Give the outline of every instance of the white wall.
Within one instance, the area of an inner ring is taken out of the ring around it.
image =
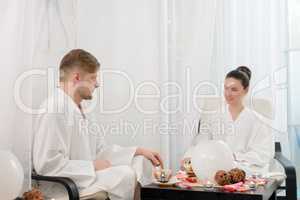
[[[290,102],[289,113],[289,123],[292,125],[300,125],[300,107],[298,103],[300,102],[300,90],[299,83],[300,65],[300,25],[299,20],[300,22],[300,16],[299,12],[300,8],[300,0],[288,0],[289,5],[288,9],[289,13],[289,49],[288,53],[289,59],[289,98]]]
[[[289,123],[291,125],[300,125],[300,104],[299,106],[300,98],[300,89],[299,84],[300,64],[300,51],[296,51],[294,52],[290,52],[289,55],[289,97],[290,103],[289,118],[290,116]]]
[[[298,0],[288,0],[289,8],[288,6],[289,18],[289,36],[290,40],[289,43],[289,47],[292,49],[300,48],[300,22],[299,24],[300,18],[300,1]]]

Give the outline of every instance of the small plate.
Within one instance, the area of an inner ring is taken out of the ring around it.
[[[165,183],[160,182],[156,180],[153,181],[154,184],[162,186],[171,186],[177,183],[178,182],[179,182],[175,176],[171,177],[169,181]]]

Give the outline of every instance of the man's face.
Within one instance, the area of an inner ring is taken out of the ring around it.
[[[93,73],[83,72],[79,74],[79,80],[77,86],[77,91],[81,98],[87,100],[92,99],[92,95],[94,91],[97,87],[99,87],[97,80],[97,72]]]

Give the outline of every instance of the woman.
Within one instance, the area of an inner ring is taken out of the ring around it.
[[[232,151],[236,166],[243,169],[248,173],[256,173],[265,174],[270,171],[270,165],[274,160],[275,149],[274,148],[274,141],[271,129],[258,118],[254,111],[246,107],[243,103],[243,99],[248,94],[251,75],[251,70],[244,66],[241,66],[236,69],[229,72],[226,76],[224,84],[224,95],[227,105],[225,112],[215,115],[201,116],[201,124],[198,135],[196,137],[192,145],[185,154],[183,161],[190,159],[193,148],[199,141],[212,139],[213,140],[222,140],[228,144]]]

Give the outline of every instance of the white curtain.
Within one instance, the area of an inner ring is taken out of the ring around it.
[[[217,13],[217,5],[218,1],[214,0],[201,1],[195,0],[187,1],[175,0],[169,2],[169,13],[173,14],[168,16],[171,21],[169,34],[171,39],[169,44],[170,80],[178,84],[170,87],[169,95],[173,96],[170,107],[170,117],[169,123],[171,127],[169,131],[171,144],[169,149],[171,166],[174,170],[178,168],[180,160],[184,152],[190,143],[195,122],[194,119],[198,117],[197,109],[195,109],[194,98],[194,92],[208,81],[210,81],[210,75],[211,59],[213,51],[214,32],[215,24],[214,24]],[[203,90],[207,90],[206,85]]]
[[[287,66],[287,47],[286,0],[188,0],[132,0],[128,1],[118,0],[87,0],[83,1],[65,0],[31,0],[25,1],[9,0],[0,2],[0,40],[1,70],[5,84],[1,84],[1,90],[6,98],[1,98],[2,111],[0,117],[1,121],[0,148],[11,149],[23,163],[27,175],[24,191],[30,187],[30,137],[32,130],[31,121],[34,115],[22,111],[27,107],[36,109],[41,102],[57,84],[57,70],[60,59],[71,48],[83,48],[94,54],[101,61],[100,78],[101,87],[95,94],[95,99],[87,107],[95,113],[98,121],[96,127],[101,133],[106,135],[109,142],[125,145],[137,145],[156,149],[162,153],[168,167],[177,169],[180,158],[192,139],[191,130],[195,119],[198,115],[193,97],[201,95],[222,95],[222,82],[226,73],[238,65],[249,65],[253,73],[250,97],[261,97],[269,99],[273,103],[274,115],[266,117],[266,121],[273,127],[278,139],[283,142],[285,154],[289,156],[287,145]],[[20,107],[14,100],[14,91],[15,82],[21,75],[30,77],[21,82],[20,96],[24,105]],[[34,69],[26,75],[22,73]]]
[[[289,48],[287,52],[289,59],[289,74],[288,72],[289,78],[289,85],[288,83],[289,91],[289,107],[288,105],[289,111],[288,120],[290,141],[291,153],[291,157],[296,167],[297,172],[298,176],[297,178],[298,182],[298,187],[300,183],[300,175],[299,177],[300,169],[300,161],[299,157],[300,149],[300,106],[299,108],[300,94],[299,79],[297,75],[300,73],[300,67],[299,69],[300,61],[300,26],[299,22],[300,18],[299,12],[300,8],[300,2],[297,0],[289,0],[288,3],[289,41]],[[298,197],[300,194],[300,192],[298,188]]]
[[[300,73],[300,67],[299,69],[300,61],[300,51],[289,51],[289,111],[288,109],[289,115],[288,126],[290,143],[291,155],[291,159],[296,167],[297,174],[298,174],[300,173],[300,160],[299,156],[300,152],[300,111],[299,102],[300,90],[299,83],[298,79],[299,79],[297,75]],[[297,177],[297,182],[298,186],[300,184],[300,180],[299,175]],[[298,196],[300,195],[300,191],[298,189]]]
[[[94,125],[100,133],[104,135],[109,143],[114,143],[126,146],[131,146],[136,145],[161,151],[160,124],[163,118],[160,112],[160,97],[165,93],[161,87],[164,77],[163,71],[165,70],[164,43],[164,11],[162,7],[165,1],[155,0],[132,0],[128,1],[118,0],[86,0],[84,1],[78,1],[78,26],[77,35],[78,47],[85,49],[93,53],[99,60],[101,64],[100,73],[100,87],[95,93],[93,101],[89,106],[90,110],[94,113],[98,122]]]
[[[35,5],[33,0],[25,1],[12,0],[8,1],[1,1],[0,6],[0,44],[0,53],[1,57],[0,64],[0,68],[2,76],[1,85],[1,106],[2,108],[0,116],[1,123],[0,128],[0,148],[12,151],[17,157],[23,166],[25,174],[25,178],[23,191],[27,190],[30,186],[30,138],[32,122],[31,124],[31,115],[27,113],[22,109],[22,105],[31,107],[31,82],[29,81],[21,83],[21,74],[32,67],[32,61],[34,41],[34,15]]]
[[[191,94],[196,90],[196,94],[201,95],[211,95],[222,96],[223,81],[226,73],[240,65],[245,65],[250,67],[253,75],[251,81],[251,89],[248,95],[249,98],[263,98],[268,99],[272,103],[273,111],[272,116],[265,116],[265,120],[273,129],[277,139],[282,142],[284,153],[289,157],[287,126],[287,54],[286,56],[287,44],[286,1],[282,0],[243,0],[245,1],[231,0],[216,1],[208,0],[199,0],[190,1],[176,0],[174,8],[176,15],[174,25],[176,28],[176,54],[172,57],[175,62],[174,69],[174,75],[183,87],[188,83],[192,91]],[[182,155],[184,150],[189,144],[193,136],[190,134],[190,129],[185,128],[187,124],[191,125],[195,116],[197,117],[195,105],[191,105],[190,110],[187,102],[181,107],[182,109],[174,118],[175,123],[181,123],[185,118],[188,122],[182,123],[185,127],[173,138],[172,151],[173,167],[178,169],[178,160]],[[197,88],[199,85],[204,87]],[[192,97],[188,100],[191,102]],[[189,81],[185,81],[188,77]]]
[[[11,0],[0,2],[0,53],[1,57],[0,66],[2,77],[1,91],[2,91],[1,103],[2,109],[0,116],[1,121],[0,132],[0,149],[4,149],[12,151],[20,161],[23,167],[25,175],[24,186],[22,192],[29,190],[31,186],[31,138],[33,130],[33,120],[39,105],[47,93],[48,86],[54,88],[49,84],[54,83],[55,76],[55,70],[49,67],[53,66],[57,69],[58,58],[68,49],[74,48],[76,31],[74,27],[73,20],[75,10],[74,5],[75,1],[37,0]]]

